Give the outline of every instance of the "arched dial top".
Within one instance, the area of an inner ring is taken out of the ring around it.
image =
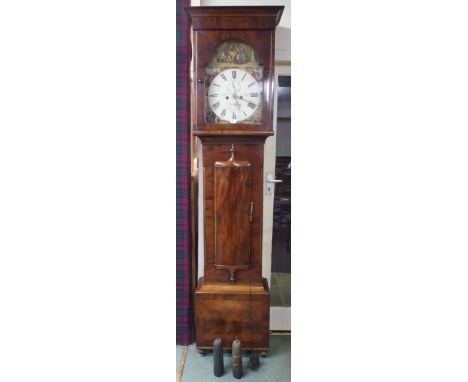
[[[214,77],[209,86],[208,93],[208,103],[210,108],[218,118],[229,123],[238,123],[248,119],[255,113],[261,101],[261,91],[260,85],[256,79],[248,72],[240,68],[231,68],[222,71]]]
[[[205,68],[205,95],[206,99],[205,108],[205,121],[209,124],[261,124],[262,120],[263,84],[263,66],[259,64],[254,47],[240,38],[230,38],[219,43],[213,51],[208,64]]]

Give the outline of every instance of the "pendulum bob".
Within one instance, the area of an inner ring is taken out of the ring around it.
[[[213,347],[213,354],[214,370],[214,374],[217,378],[218,377],[222,376],[224,373],[224,369],[223,350],[222,341],[219,337],[214,340]]]
[[[249,357],[249,367],[251,370],[255,370],[258,369],[259,365],[259,353],[255,351],[252,351]]]
[[[235,339],[232,344],[232,369],[234,378],[239,379],[241,379],[243,375],[242,364],[242,355],[241,342],[237,339]]]

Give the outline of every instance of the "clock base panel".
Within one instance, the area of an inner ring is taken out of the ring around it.
[[[229,350],[234,339],[239,339],[243,350],[252,350],[264,352],[269,351],[269,329],[270,295],[267,280],[263,279],[263,284],[227,284],[205,283],[202,277],[199,281],[195,296],[196,348],[203,350],[213,349],[213,340],[218,337],[222,338],[224,350]]]

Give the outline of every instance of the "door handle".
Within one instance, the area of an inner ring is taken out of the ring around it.
[[[268,173],[266,179],[266,189],[265,193],[268,197],[269,196],[273,195],[274,184],[283,182],[283,181],[279,179],[275,179],[274,174]]]
[[[274,179],[274,175],[272,174],[267,174],[267,182],[272,183],[280,183],[284,181],[279,179]]]

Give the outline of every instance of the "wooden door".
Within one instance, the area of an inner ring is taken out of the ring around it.
[[[285,113],[284,104],[282,110],[278,110],[278,98],[281,88],[279,77],[291,76],[291,65],[277,65],[275,69],[276,95],[275,93],[274,126],[275,135],[266,139],[265,150],[265,186],[263,224],[263,273],[267,278],[269,282],[271,293],[270,324],[270,330],[291,330],[291,271],[275,271],[275,262],[272,257],[279,248],[274,246],[284,242],[290,251],[283,254],[289,256],[289,262],[291,257],[291,240],[290,235],[291,217],[290,212],[285,214],[282,208],[287,206],[278,206],[276,202],[280,199],[279,191],[290,183],[290,178],[285,180],[284,171],[280,174],[277,170],[281,168],[291,171],[286,164],[276,163],[277,159],[284,159],[284,153],[280,153],[277,148],[277,141],[283,135],[278,130],[278,123],[284,123]],[[266,192],[268,184],[266,177],[271,174],[275,179],[282,181],[277,188],[273,183],[273,192]],[[287,219],[280,224],[282,237],[278,239],[278,218]],[[289,154],[288,163],[292,160]],[[283,250],[283,244],[279,250]],[[289,107],[289,118],[290,116],[290,105]]]
[[[214,168],[215,243],[215,268],[220,269],[227,269],[231,275],[230,281],[234,282],[234,274],[237,270],[250,268],[251,222],[253,204],[251,196],[251,163],[247,161],[237,162],[233,156],[228,161],[215,161]]]

